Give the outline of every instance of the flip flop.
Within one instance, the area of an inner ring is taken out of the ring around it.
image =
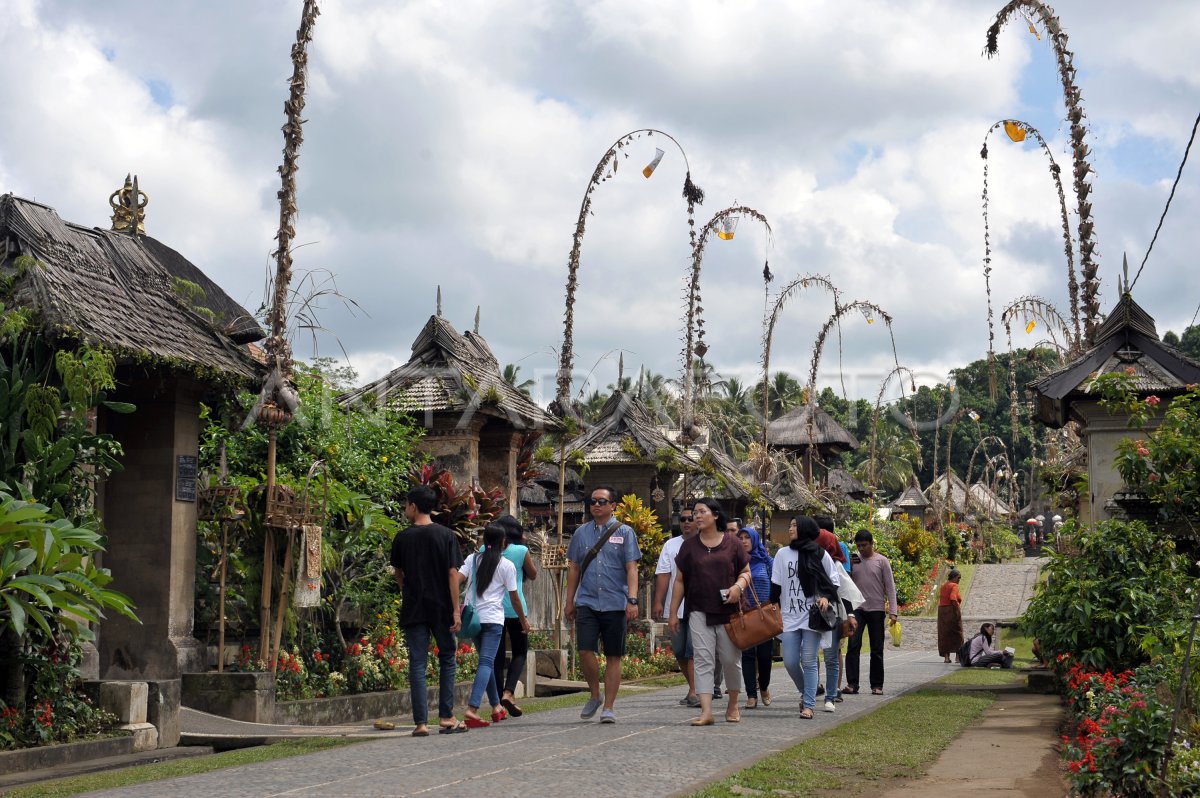
[[[805,708],[800,711],[799,716],[802,719],[813,719],[814,715],[812,709]]]
[[[860,691],[858,687],[846,687],[839,692],[844,695],[857,695]]]
[[[715,723],[714,719],[710,718],[706,720],[703,720],[699,718],[694,718],[690,723],[691,726],[711,726]]]
[[[513,718],[520,718],[523,714],[523,710],[510,698],[501,698],[501,704]]]
[[[467,728],[472,729],[481,728],[485,728],[491,725],[491,723],[480,718],[473,718],[469,716],[464,718],[464,722]]]
[[[439,726],[439,734],[450,734],[465,733],[469,730],[467,725],[460,721],[455,720],[455,725],[449,726],[443,725]]]
[[[761,691],[762,703],[765,706],[771,706],[772,698],[768,690]]]
[[[883,695],[883,691],[884,692],[882,688],[872,688],[872,692],[871,690],[872,695]]]
[[[414,729],[411,733],[411,737],[429,737],[429,732],[427,729],[423,730],[418,730]]]
[[[727,715],[725,718],[727,723],[740,723],[740,715],[735,717],[731,717]]]

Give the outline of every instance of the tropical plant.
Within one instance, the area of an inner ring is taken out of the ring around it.
[[[465,485],[457,484],[448,470],[439,470],[430,465],[423,465],[409,473],[411,485],[426,485],[433,488],[438,495],[438,504],[430,515],[434,522],[442,525],[454,531],[461,546],[467,551],[473,550],[477,543],[476,537],[478,530],[504,513],[501,489],[486,490],[476,485]]]
[[[514,387],[527,397],[531,398],[531,391],[536,385],[533,379],[520,380],[520,366],[510,363],[505,365],[502,374],[502,379],[506,382]]]
[[[613,514],[621,523],[629,525],[637,534],[638,544],[642,553],[640,567],[644,574],[652,571],[656,564],[663,545],[669,536],[660,523],[657,515],[652,508],[646,506],[639,497],[627,492],[617,504]]]

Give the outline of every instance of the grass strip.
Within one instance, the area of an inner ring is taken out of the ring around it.
[[[879,780],[914,777],[922,774],[964,728],[977,720],[995,699],[988,693],[958,693],[942,690],[922,690],[902,697],[867,715],[844,724],[782,752],[769,756],[746,769],[693,794],[693,798],[720,798],[760,793],[792,795],[850,795],[877,790]]]
[[[57,798],[91,791],[120,788],[161,780],[204,773],[225,768],[264,762],[312,753],[364,741],[360,739],[321,737],[304,737],[251,748],[240,749],[201,757],[131,767],[118,770],[98,772],[17,787],[4,794],[8,798]]]
[[[1000,686],[1013,684],[1025,680],[1027,675],[1019,669],[1033,664],[1032,647],[1032,639],[1015,629],[1005,629],[998,645],[1015,648],[1013,669],[959,668],[937,680],[938,684],[953,686]]]

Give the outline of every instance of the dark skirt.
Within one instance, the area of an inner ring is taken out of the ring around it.
[[[938,607],[938,619],[937,626],[939,655],[945,657],[957,654],[964,641],[964,634],[962,625],[961,606],[957,603],[952,603],[948,605]]]

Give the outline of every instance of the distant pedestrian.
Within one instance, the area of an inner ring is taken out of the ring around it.
[[[618,496],[614,488],[603,486],[592,489],[587,502],[593,520],[579,527],[572,536],[567,553],[569,563],[564,614],[575,622],[580,664],[591,693],[581,712],[581,719],[591,719],[602,706],[600,723],[616,723],[614,704],[621,680],[621,661],[625,653],[627,626],[638,614],[638,578],[637,563],[641,555],[634,530],[613,517]],[[602,640],[605,657],[604,695],[600,695],[598,652]]]
[[[739,530],[738,537],[750,558],[751,589],[743,595],[742,609],[748,611],[769,600],[771,592],[771,572],[773,560],[763,544],[757,530],[751,527],[746,527]],[[771,705],[770,685],[775,638],[742,651],[742,670],[746,693],[746,709],[757,708],[760,695],[763,705]]]
[[[407,492],[405,514],[411,525],[397,534],[392,543],[390,560],[395,580],[401,589],[402,598],[399,622],[409,654],[409,678],[415,737],[428,737],[428,699],[426,675],[430,637],[436,641],[440,665],[439,676],[439,721],[441,733],[463,732],[468,728],[454,716],[454,692],[457,644],[454,635],[461,628],[458,598],[458,571],[462,558],[456,537],[449,529],[432,521],[430,514],[437,505],[438,496],[430,486],[420,485]]]
[[[818,669],[817,662],[818,652],[832,644],[831,632],[811,629],[810,614],[815,611],[825,612],[833,602],[838,600],[837,593],[841,570],[826,551],[816,545],[820,529],[812,518],[798,515],[789,526],[790,544],[776,553],[772,571],[772,599],[780,602],[784,630],[781,637],[784,666],[801,694],[800,715],[801,719],[812,719],[814,715]],[[834,703],[827,701],[824,708],[830,712],[835,711]]]
[[[656,567],[652,617],[663,620],[666,616],[666,608],[671,607],[671,598],[675,589],[677,570],[675,559],[683,542],[696,534],[691,508],[685,508],[679,515],[680,535],[673,537],[664,543]],[[688,624],[679,624],[678,631],[671,634],[670,643],[673,653],[688,683],[688,692],[679,704],[694,708],[701,706],[695,688],[693,655]],[[681,619],[684,611],[682,605],[677,613]]]
[[[741,678],[741,652],[731,641],[725,628],[747,588],[750,579],[749,556],[737,539],[726,532],[726,521],[719,503],[710,498],[701,498],[693,506],[693,518],[697,528],[696,536],[684,542],[676,559],[678,575],[669,616],[670,629],[674,634],[681,622],[677,613],[683,601],[692,640],[694,656],[696,690],[701,702],[701,715],[692,721],[693,726],[713,725],[713,675],[718,664],[724,668],[727,703],[725,718],[728,723],[740,722],[739,689]]]
[[[480,633],[477,643],[479,661],[465,716],[465,723],[471,729],[491,725],[478,714],[485,692],[492,707],[493,723],[505,718],[493,674],[494,663],[504,625],[504,611],[503,598],[507,594],[519,620],[522,630],[527,634],[529,626],[517,588],[517,574],[514,564],[503,557],[503,550],[507,544],[506,528],[493,522],[484,528],[484,550],[470,555],[458,570],[460,581],[467,583],[465,602],[473,607],[480,623]]]
[[[494,674],[495,685],[500,693],[501,704],[506,712],[515,718],[523,716],[523,710],[514,702],[514,695],[518,682],[523,679],[528,652],[529,635],[524,629],[507,593],[503,598],[504,614],[504,626],[498,649]],[[516,518],[510,515],[503,515],[495,521],[505,527],[508,544],[503,551],[503,556],[515,566],[517,577],[517,592],[520,597],[524,616],[529,617],[528,604],[524,592],[524,582],[537,579],[538,573],[537,565],[524,542],[524,529]],[[507,649],[512,646],[512,659],[508,660]]]
[[[885,618],[896,622],[898,609],[893,573],[888,558],[875,552],[872,532],[866,529],[860,529],[854,539],[860,558],[853,570],[854,581],[866,600],[855,612],[860,627],[850,639],[846,656],[847,688],[843,693],[856,695],[860,690],[860,660],[863,635],[868,634],[870,642],[870,661],[869,680],[872,694],[882,695],[884,685],[884,630]]]
[[[939,590],[937,625],[939,654],[943,656],[946,663],[951,662],[951,654],[956,656],[964,641],[961,607],[962,598],[959,592],[959,584],[962,574],[956,569],[952,569],[949,573],[946,581]]]
[[[826,676],[825,685],[818,683],[817,695],[825,694],[828,702],[841,703],[843,699],[840,694],[840,684],[841,676],[844,672],[844,654],[840,624],[831,633],[832,645],[825,649],[823,654]],[[828,552],[833,560],[849,574],[850,570],[850,560],[849,549],[846,544],[838,540],[834,532],[836,527],[834,519],[827,515],[811,516],[818,525],[820,532],[816,541],[818,546]]]

